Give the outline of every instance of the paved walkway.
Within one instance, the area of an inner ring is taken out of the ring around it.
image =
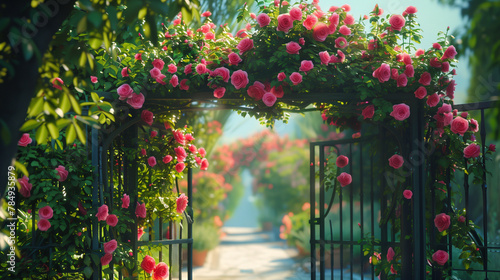
[[[197,280],[216,280],[225,279],[244,280],[262,279],[271,280],[293,280],[310,279],[310,275],[300,271],[300,265],[293,259],[298,255],[295,249],[287,248],[283,241],[275,240],[272,237],[270,232],[262,232],[253,228],[223,228],[227,235],[217,248],[209,253],[205,266],[193,269],[193,278]]]

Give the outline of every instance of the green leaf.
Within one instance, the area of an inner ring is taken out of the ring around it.
[[[74,123],[75,130],[79,140],[84,144],[86,143],[86,137],[85,133],[80,125],[76,123]]]
[[[26,132],[34,129],[38,127],[42,124],[42,122],[35,120],[32,119],[27,121],[21,126],[20,131],[24,131]]]
[[[14,164],[14,165],[16,169],[16,170],[20,170],[23,174],[29,177],[29,172],[27,170],[25,165],[20,162],[19,162],[16,160]]]
[[[67,113],[70,110],[71,106],[70,100],[68,96],[68,93],[63,93],[59,103],[59,106],[63,112],[63,113]]]
[[[57,139],[59,136],[59,130],[54,122],[48,122],[46,125],[48,130],[49,130],[50,135],[52,138],[53,139]]]
[[[41,113],[43,109],[44,101],[43,97],[36,97],[32,99],[29,108],[29,112],[28,117],[32,117],[36,116]]]
[[[59,130],[63,129],[65,127],[71,123],[71,120],[69,119],[57,119],[55,123]]]
[[[80,115],[82,113],[80,105],[76,99],[73,95],[69,94],[68,96],[72,107],[75,112],[75,113]]]
[[[36,141],[40,144],[45,144],[47,140],[48,134],[48,130],[46,125],[42,125],[37,129],[35,137]]]
[[[97,93],[93,92],[91,92],[91,97],[94,102],[98,103],[100,100],[99,95]]]
[[[70,124],[66,130],[66,144],[68,145],[74,142],[74,141],[76,137],[76,133],[74,125],[74,122],[71,126]]]

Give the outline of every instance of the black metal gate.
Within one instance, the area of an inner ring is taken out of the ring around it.
[[[436,161],[430,157],[435,148],[424,133],[423,103],[417,100],[411,106],[412,115],[409,120],[409,126],[396,129],[382,126],[364,125],[362,129],[362,136],[358,138],[310,143],[310,201],[312,209],[310,219],[311,241],[311,279],[339,279],[363,279],[387,279],[386,271],[375,273],[372,263],[380,261],[380,256],[386,257],[388,250],[397,248],[401,259],[400,267],[393,271],[402,279],[425,279],[430,268],[433,279],[443,279],[441,272],[430,267],[429,257],[426,253],[426,248],[445,249],[450,253],[449,276],[455,275],[459,271],[465,271],[460,263],[452,262],[453,250],[450,236],[439,239],[432,233],[430,239],[426,241],[426,231],[431,229],[426,229],[426,211],[430,210],[432,219],[436,215],[435,198],[437,194],[437,187],[425,185],[435,180],[429,177],[429,170],[435,167]],[[488,238],[488,219],[495,219],[488,216],[488,191],[485,183],[482,184],[480,197],[476,192],[474,199],[481,200],[481,210],[474,218],[470,213],[467,218],[480,225],[481,230],[471,234],[476,234],[477,246],[484,261],[483,267],[470,270],[474,272],[472,279],[493,279],[487,276],[494,273],[498,278],[499,268],[488,266],[492,252],[498,252],[500,247]],[[453,106],[460,111],[480,110],[480,118],[484,120],[484,110],[493,106],[493,102],[486,102]],[[407,159],[400,172],[396,172],[388,166],[387,160],[395,151]],[[452,186],[463,191],[464,203],[460,204],[469,213],[471,195],[469,180],[466,174],[462,186]],[[352,183],[342,188],[335,179],[342,171],[352,175]],[[398,204],[394,196],[402,194],[406,186],[412,186],[413,194],[412,199],[404,199]],[[349,164],[342,168],[335,167],[330,162],[340,155],[348,156]],[[451,209],[452,185],[449,179],[444,183],[448,202],[446,206],[451,213],[457,209]],[[483,153],[485,152],[486,126],[481,121],[480,130]],[[427,191],[431,192],[431,201],[426,203],[425,195]],[[453,172],[450,166],[445,172]],[[330,269],[330,276],[325,273]]]

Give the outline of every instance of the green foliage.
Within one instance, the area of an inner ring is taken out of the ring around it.
[[[203,251],[207,250],[208,251],[214,249],[218,245],[220,241],[219,236],[219,231],[217,227],[211,223],[205,223],[197,223],[193,224],[193,249],[199,251]]]

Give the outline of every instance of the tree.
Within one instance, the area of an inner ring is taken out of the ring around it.
[[[64,126],[74,125],[77,130],[83,123],[65,121],[81,114],[81,103],[90,99],[85,90],[91,88],[90,77],[95,69],[92,51],[103,47],[104,51],[111,53],[118,51],[113,48],[113,43],[134,42],[139,32],[154,43],[158,43],[157,32],[164,18],[172,18],[180,11],[185,22],[200,21],[199,7],[209,6],[213,13],[220,14],[222,18],[229,18],[234,9],[227,9],[222,5],[214,5],[215,1],[207,1],[202,6],[199,0],[190,1],[162,0],[137,1],[131,0],[118,1],[76,0],[23,0],[21,1],[4,1],[0,6],[0,91],[5,94],[0,106],[0,170],[6,170],[13,162],[17,149],[17,141],[22,133],[20,129],[25,121],[27,111],[30,117],[37,120],[24,127],[26,130],[37,129],[37,142],[43,142],[50,136],[54,138]],[[4,195],[7,172],[0,174],[0,194]],[[54,91],[51,83],[59,85],[61,81],[53,81],[59,77],[65,83],[61,91]],[[241,5],[240,1],[233,1],[234,7]]]

